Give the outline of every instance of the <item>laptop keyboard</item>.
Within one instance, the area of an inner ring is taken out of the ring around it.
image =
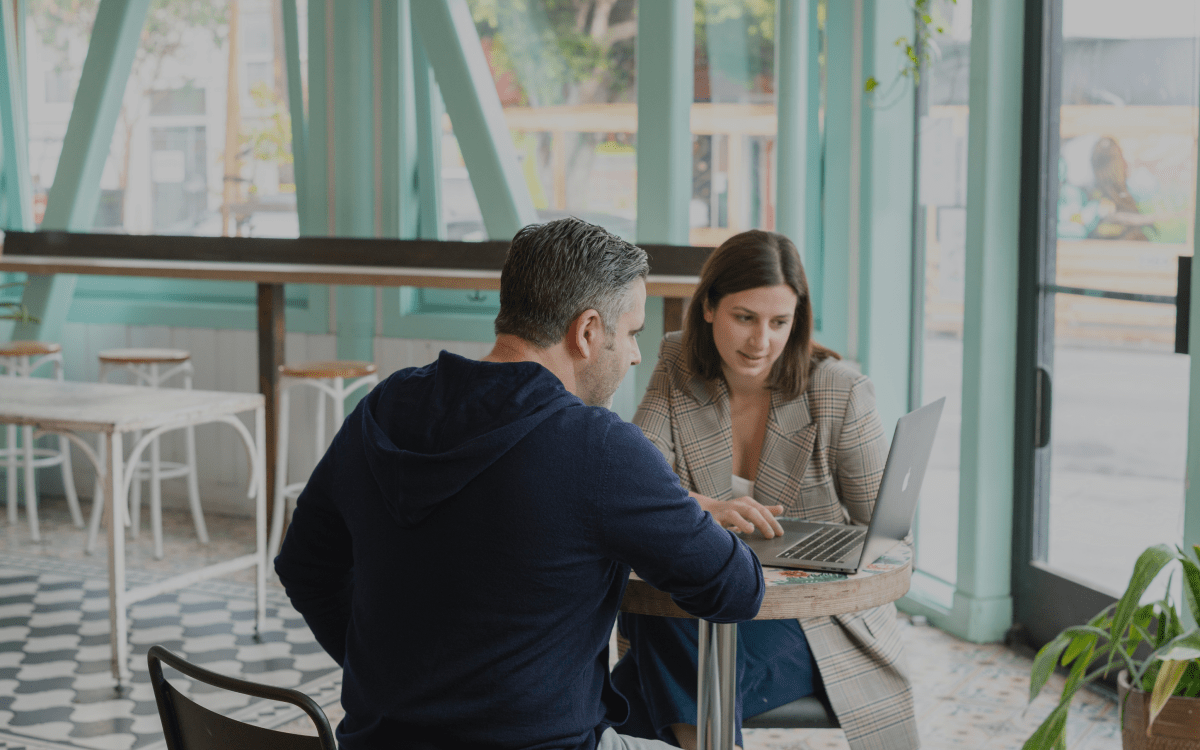
[[[842,562],[852,553],[857,551],[866,533],[865,529],[850,529],[831,527],[817,532],[793,545],[781,553],[776,557],[817,562]]]

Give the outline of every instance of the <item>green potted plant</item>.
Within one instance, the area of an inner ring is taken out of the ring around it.
[[[18,322],[29,322],[36,323],[41,322],[34,316],[32,316],[21,302],[6,301],[0,300],[0,320],[14,320]],[[0,290],[24,286],[24,282],[14,282],[12,283],[0,284]]]
[[[1082,686],[1112,674],[1118,674],[1119,706],[1124,750],[1200,750],[1200,630],[1195,626],[1200,613],[1200,546],[1193,547],[1191,558],[1182,550],[1159,544],[1144,551],[1137,560],[1128,587],[1120,600],[1101,611],[1086,624],[1067,628],[1037,653],[1031,671],[1030,702],[1038,696],[1058,664],[1070,668],[1058,705],[1024,744],[1024,750],[1061,750],[1066,747],[1066,721],[1071,701]],[[1144,604],[1140,601],[1151,583],[1167,566],[1177,561],[1183,573],[1183,596],[1189,620],[1181,619],[1172,595],[1170,579],[1163,599]]]

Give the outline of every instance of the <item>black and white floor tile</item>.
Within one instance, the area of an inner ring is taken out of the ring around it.
[[[145,663],[147,648],[157,643],[210,670],[273,685],[298,688],[325,704],[338,702],[340,673],[277,587],[269,589],[266,627],[256,640],[254,629],[254,591],[252,585],[223,581],[208,581],[135,604],[130,609],[130,667],[135,677],[130,687],[118,693],[109,668],[110,652],[106,570],[86,563],[0,553],[0,750],[9,747],[125,750],[162,745],[162,731]],[[195,684],[168,671],[171,683],[205,707],[265,726],[277,726],[295,719],[299,710]],[[131,570],[130,584],[149,583],[158,576]]]

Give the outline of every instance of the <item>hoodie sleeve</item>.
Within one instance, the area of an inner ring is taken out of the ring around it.
[[[714,622],[739,622],[751,619],[758,613],[765,591],[761,566],[751,550],[730,532],[720,527],[684,490],[662,456],[635,425],[622,422],[611,425],[602,453],[606,463],[599,501],[601,541],[613,558],[632,567],[637,574],[657,589],[668,593],[683,610],[697,617]]]
[[[320,645],[339,665],[343,664],[350,618],[353,577],[353,559],[351,537],[345,522],[328,493],[330,461],[322,460],[299,498],[279,554],[275,560],[275,569],[293,606],[303,617]]]

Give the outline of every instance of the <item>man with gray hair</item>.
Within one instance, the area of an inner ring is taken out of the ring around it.
[[[442,352],[435,363],[396,372],[377,386],[347,418],[301,495],[275,567],[288,595],[324,649],[343,667],[343,719],[336,731],[341,748],[460,748],[606,750],[665,748],[661,742],[623,737],[613,728],[629,710],[624,698],[612,688],[607,667],[609,638],[631,568],[695,616],[717,622],[741,622],[756,615],[763,595],[762,571],[752,553],[689,498],[659,452],[634,428],[605,408],[629,367],[641,361],[636,338],[643,325],[648,267],[645,252],[597,227],[572,218],[524,228],[513,239],[503,268],[495,347],[481,362]]]

